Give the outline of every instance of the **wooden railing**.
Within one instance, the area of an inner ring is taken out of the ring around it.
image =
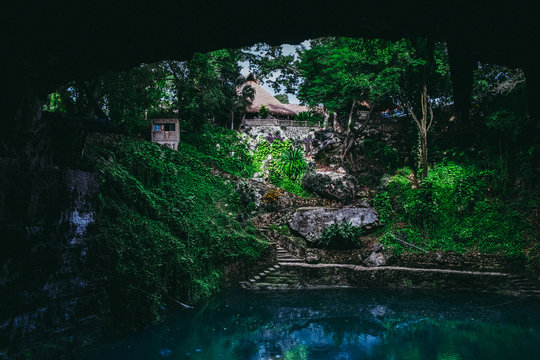
[[[251,127],[258,126],[280,126],[301,127],[308,127],[308,121],[300,121],[284,119],[270,118],[263,119],[259,118],[253,119],[243,119],[242,125]]]

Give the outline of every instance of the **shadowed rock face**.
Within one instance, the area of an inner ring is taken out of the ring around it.
[[[315,242],[322,234],[326,228],[334,224],[342,224],[346,221],[350,222],[352,226],[359,227],[373,226],[378,225],[379,219],[374,209],[369,207],[364,208],[344,207],[339,209],[327,208],[300,208],[294,213],[289,221],[289,226],[292,231],[298,234],[311,243]]]
[[[305,174],[302,180],[302,184],[305,189],[313,192],[320,196],[334,200],[340,201],[344,204],[350,204],[354,199],[356,192],[356,188],[357,180],[352,176],[344,174],[313,172]],[[333,177],[332,175],[338,175]]]

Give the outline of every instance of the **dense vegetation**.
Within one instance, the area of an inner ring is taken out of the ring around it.
[[[235,183],[218,176],[218,172],[246,175],[249,170],[245,168],[245,148],[235,141],[236,132],[208,131],[192,139],[199,148],[187,143],[181,143],[177,152],[150,142],[116,136],[93,138],[88,156],[95,162],[103,178],[99,198],[97,226],[93,229],[94,247],[89,250],[97,263],[92,266],[96,276],[102,281],[110,296],[113,313],[120,317],[124,326],[136,326],[158,318],[166,303],[175,304],[179,300],[185,303],[192,303],[206,298],[222,285],[224,267],[235,262],[255,263],[268,244],[257,239],[254,227],[238,222],[238,214],[246,211],[235,190]],[[231,156],[231,148],[236,152]]]
[[[522,214],[529,210],[526,198],[511,202],[504,202],[499,196],[501,189],[501,180],[494,171],[480,170],[476,167],[459,165],[451,162],[436,165],[431,170],[427,178],[420,182],[409,168],[398,169],[397,174],[389,178],[384,190],[380,192],[375,199],[375,204],[379,211],[384,225],[383,240],[388,244],[402,250],[404,245],[397,241],[396,237],[428,250],[441,251],[503,253],[510,255],[518,255],[523,253],[524,248],[531,245],[534,237],[532,229]]]

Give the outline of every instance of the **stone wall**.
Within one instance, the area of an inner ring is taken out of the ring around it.
[[[276,137],[277,136],[285,140],[286,139],[297,140],[295,141],[301,142],[309,138],[313,139],[314,135],[318,128],[314,127],[303,127],[269,126],[259,126],[255,127],[246,127],[240,131],[248,136],[253,140],[257,140],[261,136],[265,138],[269,135]]]
[[[377,268],[368,268],[350,265],[344,265],[326,266],[322,264],[307,265],[301,266],[287,266],[287,271],[292,271],[297,273],[300,282],[298,287],[312,288],[323,287],[344,287],[367,288],[398,288],[451,289],[498,291],[512,291],[512,285],[509,277],[502,273],[457,272],[450,270],[411,269],[391,267]]]
[[[400,266],[413,266],[419,268],[437,268],[461,270],[488,271],[522,271],[524,268],[524,261],[519,259],[513,259],[497,254],[493,254],[471,253],[467,254],[447,253],[405,253],[392,257],[389,261],[389,265]]]

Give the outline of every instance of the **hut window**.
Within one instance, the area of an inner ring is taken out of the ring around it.
[[[154,124],[153,126],[153,130],[154,132],[165,131],[175,131],[175,124],[173,123],[169,123],[167,124]]]

